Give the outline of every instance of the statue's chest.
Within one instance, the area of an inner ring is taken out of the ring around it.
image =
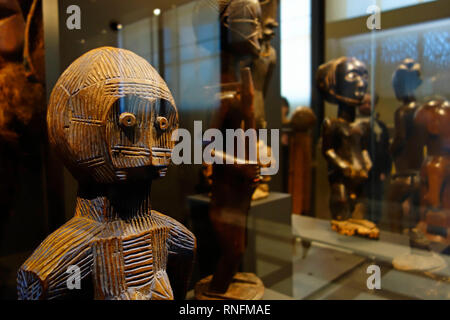
[[[335,132],[336,136],[334,137],[339,141],[338,144],[339,148],[338,152],[342,152],[346,154],[349,154],[356,151],[356,152],[360,149],[361,139],[363,133],[361,127],[354,123],[339,123],[339,127],[338,125]]]
[[[151,298],[156,287],[164,286],[168,300],[172,295],[166,272],[167,256],[168,256],[167,241],[169,233],[169,228],[147,218],[139,218],[129,222],[117,221],[108,224],[99,239],[93,243],[94,262],[95,268],[94,273],[98,283],[107,296],[119,297],[125,292],[133,298],[144,299]],[[165,295],[165,292],[157,294]]]

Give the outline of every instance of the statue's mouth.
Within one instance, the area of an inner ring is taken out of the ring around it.
[[[154,147],[152,149],[152,165],[157,166],[167,166],[169,165],[171,160],[172,150],[168,148]]]
[[[166,167],[170,164],[172,152],[171,148],[152,147],[151,149],[143,147],[117,145],[111,148],[111,153],[113,157],[117,162],[121,168],[126,168],[127,166],[136,167],[145,167],[150,165],[161,168]],[[126,159],[131,160],[126,163]]]
[[[113,154],[116,153],[126,156],[133,157],[149,157],[151,153],[149,149],[147,148],[131,146],[114,146],[111,150]]]

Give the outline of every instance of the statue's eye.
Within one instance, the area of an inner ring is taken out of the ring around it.
[[[357,74],[353,71],[348,73],[347,72],[346,78],[349,80],[354,80],[357,76]]]
[[[136,118],[134,114],[128,112],[125,112],[121,113],[119,118],[120,124],[124,127],[133,127],[136,123]]]
[[[156,123],[160,130],[165,131],[169,126],[169,122],[166,117],[158,116],[157,119]]]

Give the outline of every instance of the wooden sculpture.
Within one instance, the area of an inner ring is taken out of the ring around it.
[[[420,177],[419,173],[421,165],[423,161],[423,143],[421,143],[420,134],[414,124],[414,115],[420,106],[416,101],[415,92],[422,82],[421,75],[421,65],[411,59],[405,59],[397,68],[394,73],[392,82],[396,97],[402,104],[395,110],[395,129],[394,138],[390,149],[395,167],[395,172],[392,176],[389,187],[388,202],[388,215],[391,225],[391,231],[402,232],[404,228],[413,228],[419,220],[419,204],[420,206],[419,193]],[[402,220],[407,220],[406,225]]]
[[[364,192],[368,201],[368,210],[367,219],[377,224],[380,222],[382,214],[382,207],[384,195],[384,186],[391,171],[392,167],[392,162],[389,149],[389,133],[387,127],[384,122],[379,119],[379,115],[374,111],[378,101],[377,95],[374,100],[374,110],[372,110],[372,99],[371,94],[367,94],[359,108],[359,112],[361,116],[357,121],[364,133],[362,140],[363,149],[368,150],[373,166],[369,173],[368,179],[364,185]]]
[[[450,103],[442,98],[434,98],[429,101],[419,108],[415,115],[415,123],[418,128],[421,137],[427,149],[427,156],[421,168],[421,204],[424,209],[422,221],[419,224],[419,228],[430,240],[450,244],[450,124]]]
[[[290,126],[292,130],[289,145],[289,152],[290,156],[289,163],[289,192],[292,196],[292,213],[301,215],[310,213],[311,205],[311,185],[312,179],[311,175],[312,165],[312,144],[311,129],[315,126],[317,119],[313,111],[308,107],[298,107],[293,114],[290,122]]]
[[[277,53],[271,42],[275,35],[275,30],[278,26],[277,17],[278,0],[260,0],[261,10],[261,24],[262,30],[260,42],[261,48],[260,52],[257,58],[253,59],[251,67],[255,90],[254,102],[255,112],[255,123],[257,129],[262,129],[267,127],[267,123],[265,113],[265,100],[269,87],[270,82],[277,62]],[[271,180],[271,176],[264,176],[261,182],[257,187],[251,199],[256,200],[265,198],[269,196],[269,183]],[[260,142],[262,148],[271,148]]]
[[[415,92],[422,82],[420,64],[409,58],[402,61],[395,71],[392,82],[396,97],[402,103],[395,113],[395,133],[393,142],[391,146],[391,152],[395,167],[395,173],[392,177],[389,189],[388,200],[389,207],[388,216],[391,222],[392,231],[402,232],[405,228],[409,235],[410,252],[394,257],[393,266],[397,269],[403,270],[426,271],[442,267],[446,264],[440,257],[431,251],[430,240],[425,236],[426,231],[416,227],[420,221],[420,171],[423,161],[425,137],[425,132],[414,118],[420,107],[415,97]]]
[[[332,228],[342,234],[349,235],[362,235],[376,240],[379,236],[379,231],[375,224],[363,219],[365,212],[365,206],[361,199],[362,187],[372,166],[368,151],[363,149],[361,140],[363,133],[360,127],[354,122],[356,109],[362,102],[367,90],[368,74],[366,66],[360,61],[355,58],[341,57],[320,66],[317,73],[317,84],[325,99],[331,103],[338,103],[338,119],[326,119],[323,124],[322,141],[322,151],[328,163],[328,174],[331,191],[330,204],[330,209],[332,216]]]
[[[196,246],[195,237],[180,223],[151,209],[151,180],[164,176],[170,162],[172,145],[171,135],[178,125],[178,115],[174,100],[166,84],[153,67],[142,58],[127,50],[108,47],[102,47],[88,52],[72,63],[60,77],[53,90],[48,109],[47,121],[50,142],[79,183],[79,187],[74,217],[44,240],[19,269],[17,278],[19,299],[49,299],[75,297],[83,297],[99,299],[179,299],[185,296]],[[77,267],[81,277],[81,290],[70,290],[67,283],[73,267]]]
[[[273,72],[277,61],[277,54],[275,48],[270,44],[275,35],[275,29],[279,26],[276,20],[277,14],[278,0],[260,0],[261,8],[261,22],[262,32],[260,41],[261,49],[258,57],[253,60],[251,68],[254,81],[255,91],[254,103],[255,109],[255,121],[257,129],[266,128],[267,126],[265,112],[265,99]]]
[[[221,249],[221,256],[214,274],[201,280],[196,284],[195,291],[196,299],[241,299],[246,300],[259,299],[263,296],[264,288],[262,282],[253,274],[237,272],[241,263],[246,247],[247,225],[247,218],[252,195],[260,179],[260,169],[257,162],[249,161],[247,152],[245,159],[240,159],[241,163],[237,162],[237,156],[223,153],[217,150],[216,156],[235,159],[235,164],[213,164],[211,199],[209,215]],[[259,39],[260,26],[259,22],[261,13],[258,0],[218,1],[221,24],[221,54],[222,76],[220,98],[220,106],[212,127],[220,130],[225,135],[226,129],[236,129],[240,128],[244,130],[255,128],[254,89],[250,68],[241,67],[258,55],[260,50]],[[256,146],[247,141],[245,149]]]

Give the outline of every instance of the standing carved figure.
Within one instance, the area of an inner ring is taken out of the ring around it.
[[[265,99],[277,60],[277,53],[271,42],[275,35],[275,29],[279,26],[276,20],[277,14],[277,10],[278,4],[277,0],[260,0],[262,16],[261,18],[262,38],[260,42],[261,48],[260,52],[257,58],[253,60],[251,69],[254,81],[255,91],[254,103],[255,109],[255,116],[256,128],[259,129],[266,128],[267,124],[265,114]]]
[[[422,221],[418,224],[423,227],[420,229],[432,240],[442,242],[448,244],[450,243],[450,125],[450,103],[442,98],[434,98],[419,108],[415,115],[415,123],[427,148],[427,156],[421,168],[421,205],[424,209]]]
[[[279,26],[276,20],[277,16],[278,0],[260,0],[262,14],[261,18],[262,36],[260,43],[261,50],[257,58],[254,59],[251,66],[255,90],[254,100],[255,114],[255,124],[257,129],[265,129],[267,125],[265,113],[265,100],[269,86],[277,61],[277,53],[271,42],[275,35],[275,29]],[[269,196],[269,187],[268,183],[272,180],[270,176],[265,175],[252,196],[252,200],[257,200],[265,198]],[[266,146],[263,141],[259,141],[261,148],[269,148],[267,152],[270,152],[270,147]]]
[[[369,177],[364,186],[364,192],[367,197],[368,209],[367,219],[377,224],[380,222],[382,215],[383,202],[385,183],[391,172],[392,166],[392,162],[389,149],[389,133],[386,124],[379,119],[379,114],[374,112],[378,102],[378,96],[375,96],[373,110],[372,109],[372,98],[371,94],[367,94],[359,108],[359,112],[361,116],[357,121],[364,133],[362,141],[364,149],[368,150],[373,166],[369,173]]]
[[[184,298],[191,271],[196,245],[195,237],[180,223],[151,209],[151,188],[152,180],[165,175],[173,146],[171,135],[178,125],[178,114],[174,100],[166,84],[153,67],[142,58],[129,51],[110,47],[102,47],[88,52],[72,63],[61,76],[53,89],[48,109],[47,119],[50,142],[79,183],[79,187],[74,217],[46,238],[18,270],[18,294],[20,299],[51,299],[82,295],[83,297],[101,299],[163,299]],[[69,290],[67,280],[74,268],[81,273],[81,290]]]
[[[444,132],[439,122],[446,119],[438,114],[445,109],[440,110],[440,103],[437,107],[433,102],[422,107],[416,100],[415,92],[422,82],[420,64],[413,60],[408,58],[399,65],[393,75],[393,86],[397,99],[403,104],[395,111],[395,135],[391,148],[391,152],[395,166],[395,173],[392,178],[388,198],[389,209],[388,214],[393,230],[399,232],[406,228],[409,235],[410,252],[395,257],[392,263],[395,268],[401,270],[427,271],[445,266],[445,261],[438,255],[431,251],[430,240],[427,236],[427,222],[431,222],[430,226],[446,226],[444,221],[432,221],[424,219],[420,223],[421,183],[423,186],[423,195],[429,184],[431,194],[438,195],[434,189],[439,183],[432,179],[441,174],[434,175],[438,170],[431,169],[432,174],[428,177],[427,168],[432,168],[435,160],[440,158],[440,154],[445,154],[445,148],[440,148],[441,143],[433,143],[443,137],[437,137]],[[423,167],[424,153],[424,147],[427,142],[431,150],[430,157]],[[441,208],[439,203],[423,201],[424,206],[431,203],[439,205],[434,209]],[[429,129],[436,130],[437,135],[433,135]],[[432,211],[430,218],[435,215]]]
[[[201,280],[196,284],[195,295],[197,299],[260,299],[264,291],[263,283],[253,274],[237,272],[241,263],[246,248],[247,226],[247,216],[250,208],[251,198],[260,179],[260,169],[258,163],[249,160],[248,152],[245,152],[245,159],[239,157],[235,148],[234,154],[227,154],[219,150],[215,150],[215,156],[232,160],[235,164],[213,164],[211,199],[209,215],[221,249],[221,256],[214,274]],[[255,128],[254,89],[250,68],[246,68],[254,58],[258,56],[261,49],[259,42],[261,37],[260,21],[261,17],[261,10],[258,0],[229,0],[231,1],[218,1],[221,25],[221,78],[220,105],[212,127],[221,131],[224,137],[226,129],[241,129],[245,130]],[[243,142],[247,151],[252,148],[256,149],[256,134],[249,142]],[[231,142],[224,139],[225,145]]]
[[[361,193],[363,184],[367,180],[372,164],[367,150],[363,149],[361,140],[363,133],[355,121],[356,108],[361,104],[367,90],[368,82],[368,72],[366,66],[360,61],[355,58],[341,57],[320,66],[317,75],[317,84],[325,99],[330,102],[338,104],[338,119],[326,119],[323,124],[322,141],[322,152],[328,163],[328,174],[331,191],[330,204],[330,209],[332,216],[332,228],[340,233],[348,235],[360,235],[375,238],[379,238],[379,231],[375,224],[363,219],[365,212],[364,204],[361,200]]]
[[[419,198],[420,178],[419,173],[423,160],[423,144],[421,141],[420,133],[414,125],[414,116],[419,107],[415,96],[415,92],[422,82],[421,75],[421,65],[412,59],[405,59],[397,68],[394,73],[392,82],[396,97],[402,104],[395,110],[395,129],[394,138],[390,148],[395,167],[395,172],[392,177],[389,189],[388,200],[389,209],[388,214],[392,231],[401,232],[403,228],[413,228],[417,223],[419,219],[419,208],[420,202]],[[406,219],[407,223],[402,222]]]

